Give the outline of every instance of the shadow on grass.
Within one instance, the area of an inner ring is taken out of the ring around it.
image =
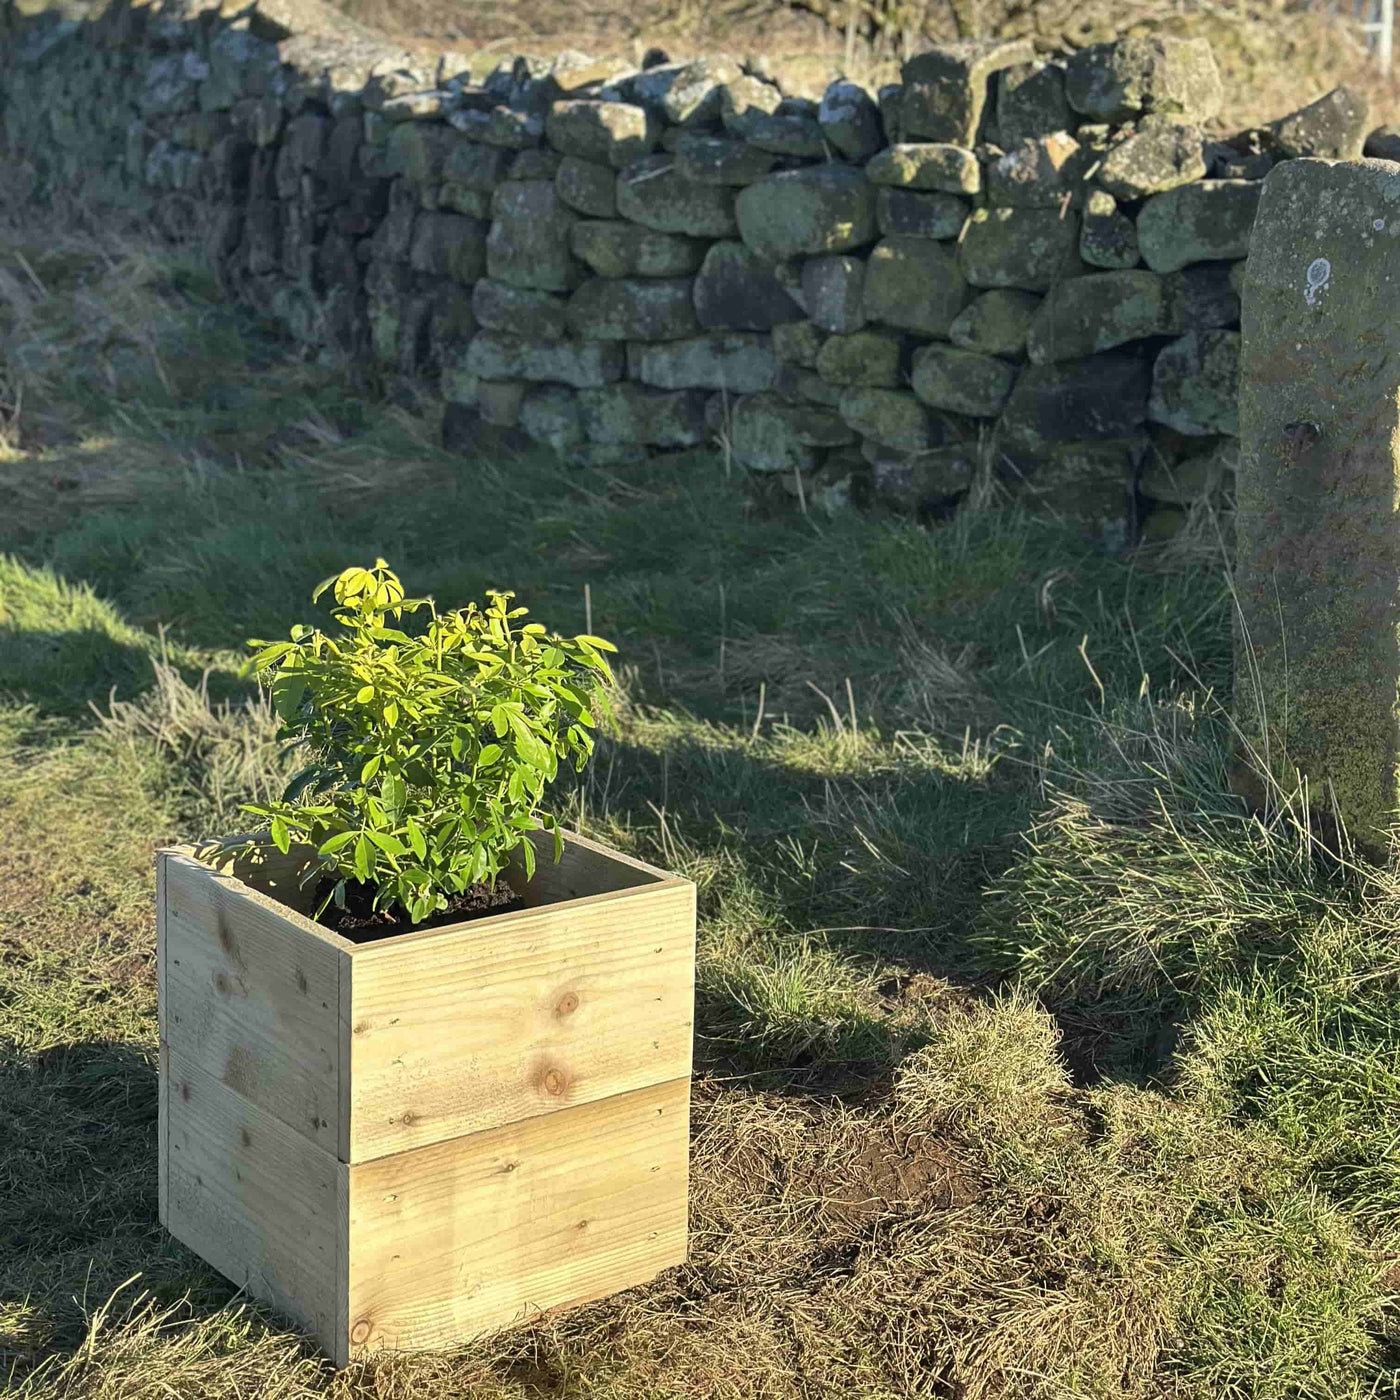
[[[82,1345],[92,1312],[134,1275],[159,1304],[170,1306],[185,1298],[195,1312],[217,1312],[237,1291],[165,1232],[158,1219],[157,1072],[148,1054],[128,1043],[80,1040],[23,1056],[0,1045],[0,1284],[0,1374],[18,1380],[49,1357],[68,1357]]]
[[[101,704],[113,690],[125,699],[149,688],[152,680],[152,649],[148,646],[119,640],[94,625],[76,630],[16,630],[0,628],[0,640],[5,650],[4,666],[0,670],[0,687],[22,703],[36,704],[42,712],[56,717],[92,721],[90,702]]]

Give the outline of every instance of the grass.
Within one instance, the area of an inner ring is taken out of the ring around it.
[[[188,1397],[812,1397],[1373,1397],[1400,1394],[1400,1032],[1397,870],[1329,860],[1289,804],[1253,818],[1226,792],[1231,606],[1226,559],[1212,532],[1136,558],[1096,554],[1067,529],[991,498],[934,529],[881,516],[804,514],[732,479],[712,453],[674,454],[627,473],[573,472],[486,435],[472,455],[442,452],[430,400],[362,401],[335,367],[300,360],[267,328],[227,305],[190,259],[109,221],[100,233],[33,215],[0,233],[0,364],[11,395],[0,464],[0,899],[0,1375],[22,1400]],[[153,846],[230,829],[283,774],[267,708],[236,674],[246,641],[309,619],[317,580],[377,554],[447,604],[507,585],[552,628],[595,628],[622,648],[621,726],[559,805],[586,832],[693,877],[701,891],[691,1260],[644,1288],[444,1354],[370,1357],[335,1376],[310,1344],[163,1234],[156,1217]]]

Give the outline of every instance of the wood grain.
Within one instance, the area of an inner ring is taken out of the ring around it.
[[[537,863],[534,878],[526,882],[523,861],[518,850],[511,853],[506,874],[511,885],[532,907],[676,879],[667,872],[589,840],[571,831],[563,831],[564,849],[559,862],[555,864],[553,837],[546,832],[535,832],[528,835],[536,851]]]
[[[688,881],[674,879],[357,947],[350,956],[351,1007],[349,1162],[359,1162],[565,1109],[691,1074],[693,1041],[695,889]]]
[[[338,1294],[345,1229],[343,1164],[208,1073],[200,1065],[173,1052],[169,1055],[170,1114],[165,1173],[168,1178],[168,1230],[231,1281],[309,1329],[332,1355],[345,1356],[344,1332],[336,1329],[344,1307]]]
[[[283,1121],[287,1126],[336,1155],[341,1139],[341,1076],[349,1070],[341,1045],[341,981],[348,943],[230,876],[218,874],[183,853],[166,851],[162,857],[165,930],[161,977],[165,989],[166,1039],[171,1049]]]
[[[411,1348],[455,1344],[554,1307],[582,1302],[648,1281],[686,1256],[689,1080],[682,1079],[349,1168],[349,1319],[350,1355],[378,1347]]]

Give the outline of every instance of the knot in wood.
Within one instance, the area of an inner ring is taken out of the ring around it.
[[[556,1096],[562,1094],[566,1086],[565,1077],[556,1069],[550,1069],[544,1077],[544,1087],[549,1094]]]
[[[356,1344],[363,1344],[369,1337],[371,1330],[370,1320],[362,1318],[356,1322],[351,1332],[351,1341]]]

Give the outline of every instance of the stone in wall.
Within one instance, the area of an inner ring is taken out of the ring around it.
[[[775,155],[734,137],[685,132],[677,142],[674,153],[677,172],[681,177],[694,183],[741,187],[754,183],[771,171],[776,159]]]
[[[849,428],[854,429],[861,437],[886,447],[908,451],[922,451],[942,444],[942,431],[928,409],[912,392],[875,387],[853,386],[845,390],[840,399],[840,416]]]
[[[550,109],[546,122],[546,136],[551,145],[561,154],[621,169],[633,164],[652,152],[660,139],[660,122],[643,108],[623,103],[588,100],[558,102]]]
[[[1033,293],[1010,289],[994,289],[977,295],[954,320],[949,329],[949,338],[953,344],[965,349],[998,356],[1017,356],[1024,352],[1031,324],[1042,299]]]
[[[532,439],[562,455],[585,444],[586,438],[576,390],[562,384],[543,383],[532,386],[524,396],[519,409],[518,426]]]
[[[734,205],[741,239],[760,257],[775,262],[799,256],[848,251],[870,241],[876,236],[875,191],[864,172],[845,165],[831,164],[771,174],[740,192]]]
[[[706,244],[703,240],[674,234],[660,233],[624,220],[582,220],[570,228],[569,247],[577,260],[599,276],[621,278],[635,275],[646,277],[674,277],[696,272],[704,260]]]
[[[1137,485],[1139,493],[1156,501],[1188,507],[1203,498],[1213,497],[1223,490],[1232,489],[1238,455],[1238,443],[1232,439],[1219,439],[1201,451],[1170,459],[1164,454],[1155,450],[1147,454]]]
[[[808,369],[815,368],[818,354],[828,336],[808,318],[776,324],[771,331],[771,344],[774,355],[780,360]]]
[[[880,235],[909,235],[941,240],[956,238],[963,226],[972,206],[965,200],[949,193],[923,193],[900,188],[879,187],[876,198],[876,220]]]
[[[1007,439],[1019,448],[1031,450],[1074,439],[1128,437],[1137,433],[1145,423],[1152,376],[1152,363],[1137,353],[1111,351],[1076,360],[1027,367],[1019,376],[1001,419],[1001,428]]]
[[[1223,101],[1223,88],[1210,45],[1206,39],[1174,39],[1153,36],[1127,39],[1077,50],[1066,62],[1066,95],[1071,108],[1089,118],[1116,123],[1155,113],[1188,121],[1205,121],[1217,114]]]
[[[1120,211],[1114,197],[1102,189],[1089,192],[1084,207],[1080,236],[1079,251],[1082,261],[1091,267],[1109,270],[1127,270],[1137,266],[1141,257],[1136,226],[1133,220]]]
[[[1171,272],[1196,262],[1231,260],[1246,257],[1261,187],[1257,182],[1238,180],[1210,180],[1180,187],[1148,199],[1137,218],[1137,235],[1143,259],[1154,272]]]
[[[822,381],[839,388],[854,386],[897,388],[903,381],[902,371],[903,347],[901,337],[892,331],[869,329],[846,334],[831,334],[821,345],[814,359],[814,367]]]
[[[1133,200],[1203,179],[1207,173],[1204,135],[1199,126],[1164,123],[1137,131],[1111,146],[1101,161],[1095,177],[1099,185],[1111,195],[1124,200]]]
[[[905,143],[886,148],[865,164],[865,176],[872,184],[903,189],[972,194],[981,189],[981,169],[975,153],[970,149],[946,143]]]
[[[487,267],[490,278],[514,285],[548,291],[569,291],[583,280],[584,273],[570,249],[570,234],[578,217],[561,202],[551,181],[503,182],[492,195],[492,222],[487,241]]]
[[[866,262],[851,255],[833,254],[809,259],[802,264],[801,278],[804,303],[812,322],[827,332],[847,334],[863,329],[867,318],[865,302]]]
[[[856,440],[856,434],[834,410],[819,405],[790,403],[771,392],[747,395],[740,399],[733,415],[731,445],[736,460],[751,470],[766,473],[809,471],[818,466],[823,448],[850,444]]]
[[[690,338],[700,330],[693,298],[694,279],[689,277],[659,278],[625,278],[597,277],[585,282],[571,295],[565,312],[570,333],[581,339],[619,341],[664,341]]]
[[[931,336],[944,336],[968,299],[968,290],[954,250],[936,241],[905,236],[891,236],[880,241],[871,252],[864,277],[863,311],[870,320]]]
[[[1149,417],[1183,433],[1193,435],[1225,434],[1238,435],[1240,336],[1236,331],[1191,331],[1161,350],[1154,367]]]
[[[1061,280],[1077,275],[1081,270],[1078,252],[1080,220],[1078,214],[1070,210],[1002,207],[986,207],[974,210],[964,230],[958,248],[958,262],[964,279],[974,287],[1013,287],[1042,292]]]
[[[955,444],[914,454],[878,447],[869,456],[877,499],[885,506],[903,513],[919,513],[960,495],[970,487],[977,471],[977,453],[965,446]]]
[[[1002,359],[955,347],[934,344],[922,347],[913,355],[911,385],[915,396],[932,408],[979,418],[995,418],[1005,405],[1016,377],[1016,369]]]
[[[676,169],[674,156],[659,153],[647,157],[619,172],[616,191],[617,210],[621,217],[659,232],[711,238],[729,238],[738,232],[733,191],[726,187],[688,181]]]
[[[483,278],[475,283],[472,294],[473,313],[481,326],[489,330],[506,332],[530,340],[560,340],[567,334],[566,315],[566,300],[547,292],[517,287]]]
[[[1059,443],[1034,457],[1006,458],[1013,481],[1013,494],[1026,507],[1080,523],[1102,549],[1119,550],[1129,542],[1135,522],[1132,483],[1138,465],[1150,445],[1141,434],[1126,434],[1120,437]]]
[[[717,241],[711,245],[695,280],[694,301],[700,326],[708,330],[735,330],[768,331],[783,322],[802,320],[804,313],[776,278],[771,267],[742,243],[734,241]]]
[[[700,388],[739,394],[760,392],[772,387],[778,365],[767,336],[738,332],[704,336],[662,344],[628,344],[626,359],[627,376],[653,386],[667,389]]]
[[[700,445],[706,440],[705,395],[701,390],[656,390],[624,380],[600,388],[579,390],[578,402],[583,428],[588,441],[607,444],[633,444],[663,447],[683,447]]]
[[[988,199],[994,205],[1060,209],[1080,197],[1086,174],[1094,160],[1093,150],[1082,146],[1067,132],[1062,131],[1034,138],[1024,138],[991,164],[988,171]]]
[[[817,120],[824,138],[842,157],[854,163],[863,163],[875,154],[884,144],[878,106],[871,94],[853,82],[842,79],[830,84],[823,95],[817,116]]]
[[[487,258],[487,226],[484,222],[461,215],[438,212],[424,212],[416,219],[409,257],[410,265],[417,271],[451,278],[462,283],[473,283],[485,273]]]
[[[1314,157],[1348,160],[1361,157],[1369,120],[1369,105],[1364,96],[1345,87],[1339,87],[1316,101],[1274,124],[1270,131],[1283,158]]]
[[[616,217],[616,176],[611,167],[574,156],[565,156],[555,176],[556,192],[563,203],[575,212],[598,219],[612,219]]]
[[[1167,325],[1167,295],[1164,277],[1145,269],[1097,273],[1072,279],[1051,289],[1036,312],[1028,331],[1027,352],[1032,365],[1075,359],[1163,333]]]
[[[991,77],[1001,70],[1032,62],[1035,51],[1027,40],[964,40],[941,46],[910,58],[902,68],[901,139],[915,138],[970,147],[978,140]]]
[[[473,337],[466,349],[463,364],[468,371],[485,379],[503,380],[518,379],[540,382],[556,382],[578,388],[598,387],[621,378],[627,366],[627,356],[622,346],[615,342],[532,341],[502,332],[482,331]]]
[[[1004,149],[1010,149],[1022,141],[1073,129],[1076,122],[1065,95],[1065,76],[1062,64],[1037,61],[1004,67],[996,76],[996,120],[997,142]]]

